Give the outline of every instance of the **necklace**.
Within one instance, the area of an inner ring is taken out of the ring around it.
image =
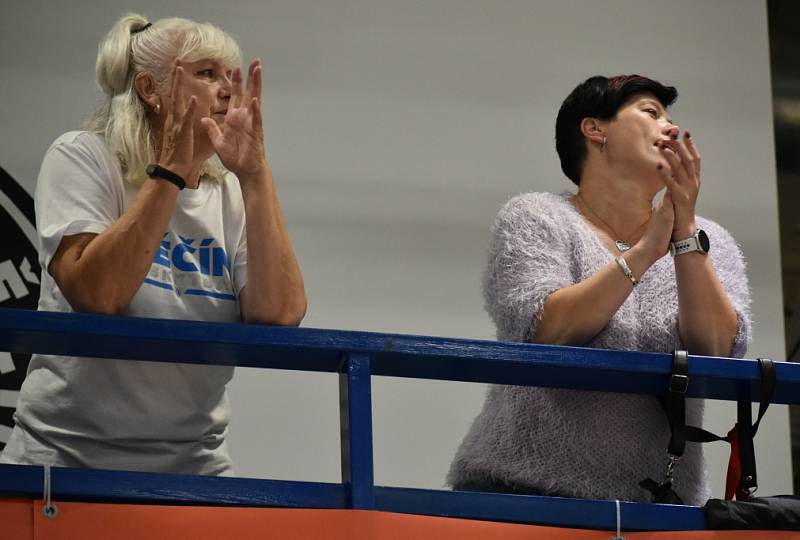
[[[631,249],[631,243],[625,240],[623,236],[617,233],[616,230],[601,217],[589,207],[582,195],[578,192],[575,197],[580,200],[582,205],[610,231],[611,231],[616,239],[615,244],[617,248],[620,252],[625,252]],[[628,238],[631,239],[635,237],[636,233],[649,223],[651,217],[648,217],[646,221],[645,221],[632,231]]]

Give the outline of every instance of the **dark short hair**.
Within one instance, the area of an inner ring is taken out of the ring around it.
[[[678,95],[676,88],[664,85],[654,80],[638,75],[619,75],[609,78],[602,76],[594,76],[579,84],[562,103],[556,121],[556,148],[564,174],[576,185],[580,185],[580,176],[587,153],[586,142],[580,127],[582,120],[588,117],[609,120],[613,119],[621,108],[635,95],[647,93],[654,95],[665,108],[674,103]]]

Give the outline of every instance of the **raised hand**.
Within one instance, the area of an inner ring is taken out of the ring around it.
[[[215,151],[225,167],[237,175],[241,181],[247,181],[247,178],[261,173],[267,166],[264,148],[264,135],[260,105],[261,83],[261,62],[257,58],[249,66],[246,88],[243,88],[241,68],[234,69],[232,76],[231,96],[223,124],[219,125],[211,118],[207,117],[200,119],[205,128]]]
[[[170,98],[171,105],[168,109],[163,129],[159,160],[159,164],[189,181],[189,176],[192,171],[194,148],[194,117],[197,100],[196,96],[191,96],[187,106],[183,91],[184,81],[184,70],[181,64],[181,59],[176,59],[173,66],[172,79]]]
[[[688,132],[684,132],[683,140],[666,141],[658,144],[667,164],[660,169],[668,192],[672,199],[675,213],[675,218],[672,240],[681,240],[692,236],[696,231],[695,208],[701,183],[700,176],[701,159],[693,140]]]

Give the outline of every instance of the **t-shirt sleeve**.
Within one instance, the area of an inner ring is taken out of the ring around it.
[[[739,246],[731,234],[721,226],[711,221],[705,220],[701,227],[707,231],[711,243],[710,256],[721,283],[726,291],[735,311],[737,319],[737,333],[729,356],[736,358],[744,357],[751,338],[751,295],[746,270],[744,257]]]
[[[224,210],[225,222],[226,245],[229,246],[228,252],[232,254],[231,276],[235,294],[238,298],[247,281],[247,245],[246,222],[244,203],[238,178],[232,173],[228,173],[224,181],[224,188],[227,192],[225,197],[226,205]]]
[[[102,233],[120,216],[120,196],[114,193],[111,175],[104,160],[91,145],[80,139],[91,136],[87,134],[68,139],[62,138],[51,146],[45,155],[38,178],[35,196],[35,204],[41,268],[47,268],[63,237],[81,233]]]
[[[497,339],[513,341],[530,341],[542,316],[544,303],[547,297],[555,291],[573,284],[570,268],[569,241],[564,236],[563,227],[558,226],[558,218],[553,209],[553,203],[541,194],[524,194],[516,197],[507,203],[499,212],[492,228],[488,264],[483,277],[483,289],[486,309],[497,326]]]

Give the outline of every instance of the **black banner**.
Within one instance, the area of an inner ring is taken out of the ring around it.
[[[34,204],[31,195],[9,175],[4,169],[0,168],[0,240],[0,308],[13,308],[36,309],[39,296],[41,271],[38,260],[35,232]],[[0,350],[0,450],[4,447],[14,423],[13,415],[19,390],[25,377],[30,359],[30,355],[11,354]]]

